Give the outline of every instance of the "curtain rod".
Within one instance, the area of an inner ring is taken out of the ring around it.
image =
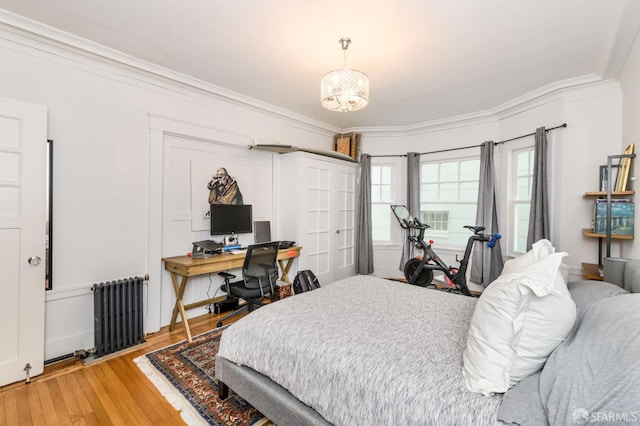
[[[512,141],[531,136],[535,136],[536,132],[535,132],[528,134],[508,139],[503,141],[495,142],[494,145],[496,145]],[[547,132],[560,128],[566,128],[568,124],[564,123],[563,124],[550,128],[544,130]]]
[[[433,154],[452,151],[481,147],[482,144],[478,145],[475,145],[453,148],[446,149],[434,151],[418,153],[420,155]],[[494,146],[497,145],[516,140],[531,136],[535,136],[536,132],[520,136],[497,142],[494,142]],[[398,155],[371,155],[370,158],[393,157],[406,157],[406,154],[402,154]],[[568,124],[564,123],[560,125],[546,129],[544,130],[547,132],[560,128],[566,128]]]

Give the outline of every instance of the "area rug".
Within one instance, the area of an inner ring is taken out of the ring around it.
[[[225,327],[221,327],[193,338],[192,344],[185,341],[136,358],[134,361],[172,406],[179,410],[184,421],[190,425],[261,425],[268,422],[263,415],[232,391],[229,391],[229,398],[222,402],[218,397],[218,386],[215,377],[215,357],[218,351],[220,337]]]

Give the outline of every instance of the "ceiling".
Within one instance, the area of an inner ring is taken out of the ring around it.
[[[397,0],[393,1],[337,0],[311,1],[288,0],[190,0],[0,0],[1,8],[147,61],[338,128],[405,126],[486,110],[557,81],[592,74],[598,78],[611,77],[611,61],[628,0]],[[353,40],[347,54],[348,66],[367,73],[370,79],[371,93],[369,107],[357,112],[334,112],[323,109],[319,100],[319,80],[325,72],[342,67],[343,57],[339,39],[346,36]]]

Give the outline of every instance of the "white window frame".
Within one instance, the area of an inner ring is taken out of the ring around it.
[[[403,204],[404,196],[406,189],[406,185],[401,177],[406,175],[404,163],[406,163],[406,157],[371,157],[371,167],[380,166],[390,166],[392,171],[391,176],[391,193],[390,202],[384,202],[374,203],[372,199],[372,213],[373,211],[373,206],[384,204],[388,205],[390,211],[390,206],[396,204]],[[373,240],[373,246],[388,246],[401,245],[402,235],[401,229],[394,215],[390,214],[390,240]]]
[[[456,161],[460,162],[475,159],[479,160],[480,154],[477,148],[474,153],[472,150],[457,150],[431,155],[424,155],[420,164],[421,169],[423,164],[442,163]],[[436,237],[440,236],[449,237],[451,230],[451,223],[449,222],[447,231],[442,231],[427,229],[427,235]],[[456,244],[452,244],[444,243],[440,245],[447,250],[464,250],[466,243],[466,239],[464,243]],[[466,202],[447,202],[451,205],[469,205],[472,203]],[[425,200],[421,199],[420,202],[422,212],[422,205],[425,204]],[[422,190],[422,180],[420,183],[420,190]],[[477,206],[477,197],[474,204]],[[457,183],[466,182],[458,180]],[[425,211],[437,211],[428,209]]]
[[[532,135],[497,146],[496,156],[505,166],[503,171],[496,174],[500,187],[499,194],[506,194],[508,199],[497,202],[500,209],[500,229],[503,235],[501,245],[504,257],[516,257],[522,254],[513,249],[515,238],[515,206],[513,201],[515,188],[515,169],[514,152],[528,149],[535,150],[535,137]],[[553,204],[555,195],[554,174],[554,159],[561,155],[560,145],[553,140],[558,136],[555,132],[547,132],[548,147],[547,168],[547,176],[549,196],[550,227],[551,239],[554,234],[554,209]]]
[[[531,201],[531,194],[533,178],[533,170],[535,159],[535,147],[531,145],[510,150],[510,163],[508,178],[510,189],[508,203],[509,212],[508,216],[509,224],[508,228],[509,234],[507,253],[512,256],[518,256],[526,253],[526,248],[522,251],[518,251],[516,246],[517,242],[517,231],[516,214],[518,206],[526,204],[530,207]],[[527,176],[529,182],[528,195],[528,199],[517,199],[517,193],[518,189],[517,184],[518,177],[517,172],[517,159],[518,155],[525,152],[531,153],[529,168]]]

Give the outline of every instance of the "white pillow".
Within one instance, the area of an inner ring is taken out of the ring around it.
[[[547,255],[555,253],[556,249],[548,239],[542,239],[532,244],[532,249],[523,255],[505,262],[502,272],[502,274],[516,273],[520,272],[525,268],[535,262],[547,256]],[[568,282],[570,269],[568,265],[562,263],[560,266],[560,271],[565,281]]]
[[[523,255],[505,262],[502,272],[502,274],[516,273],[521,271],[528,266],[537,261],[545,257],[549,254],[555,253],[555,248],[549,240],[545,239],[542,239],[532,244],[532,249]]]
[[[503,274],[486,288],[478,302],[473,315],[463,356],[463,372],[467,388],[471,391],[488,395],[505,392],[524,378],[540,370],[553,350],[570,332],[576,317],[575,305],[567,289],[566,282],[559,270],[562,258],[568,254],[562,252],[548,254],[515,272]]]

